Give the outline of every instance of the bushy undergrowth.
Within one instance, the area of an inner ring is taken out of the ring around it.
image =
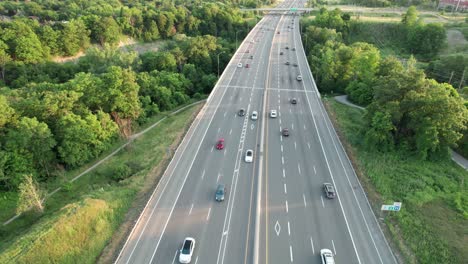
[[[60,191],[46,201],[46,209],[43,215],[26,214],[8,225],[0,227],[0,263],[95,263],[97,259],[130,208],[139,190],[151,183],[146,180],[149,176],[153,167],[161,163],[165,156],[166,152],[187,126],[189,120],[198,105],[194,106],[164,120],[160,125],[134,141],[130,146],[105,162],[98,169],[67,185]],[[15,196],[3,199],[0,205],[12,206],[16,204]],[[153,181],[158,177],[152,176]]]
[[[463,263],[468,257],[468,245],[466,241],[466,226],[468,226],[468,190],[467,186],[468,172],[449,160],[443,161],[422,161],[405,153],[396,151],[383,153],[364,149],[359,142],[360,135],[363,122],[363,112],[359,110],[350,108],[328,99],[327,102],[335,114],[342,133],[348,142],[352,145],[357,161],[364,176],[369,178],[378,193],[382,196],[382,200],[390,202],[399,201],[403,203],[402,211],[395,213],[388,213],[386,219],[395,240],[402,235],[404,244],[411,249],[411,251],[418,263]],[[409,263],[413,263],[411,256],[407,255],[406,258]]]

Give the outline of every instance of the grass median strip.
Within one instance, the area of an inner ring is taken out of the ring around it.
[[[383,218],[394,241],[398,246],[406,263],[464,263],[468,257],[467,231],[468,221],[468,190],[467,186],[468,172],[457,165],[452,160],[432,161],[422,161],[402,151],[385,152],[369,151],[363,147],[364,111],[340,104],[334,100],[324,98],[324,102],[350,157],[362,184],[367,193],[377,217]],[[402,210],[398,212],[391,212],[381,213],[380,208],[381,204],[390,204],[394,202],[403,202]]]
[[[157,184],[165,166],[168,162],[196,114],[202,105],[200,104],[188,108],[174,116],[170,116],[153,129],[135,140],[116,155],[106,161],[93,171],[71,184],[65,184],[61,190],[46,201],[46,211],[42,215],[28,214],[24,215],[7,226],[0,227],[0,263],[95,263],[101,255],[104,248],[110,242],[115,231],[126,232],[120,227],[123,221],[138,217],[139,209],[150,192]],[[113,254],[109,251],[100,258],[111,259]],[[114,240],[120,240],[124,235],[116,235]]]

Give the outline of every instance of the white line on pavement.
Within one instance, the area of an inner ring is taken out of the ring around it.
[[[321,195],[321,201],[323,209],[325,207],[323,197]]]
[[[285,173],[285,169],[283,169],[283,178],[285,178],[286,174]]]
[[[312,251],[312,253],[315,254],[314,245],[313,244],[313,240],[311,236],[310,239]]]
[[[309,150],[311,147],[309,142],[307,143],[308,145]]]
[[[219,181],[219,179],[221,175],[221,173],[218,173],[217,180],[218,183]]]
[[[195,264],[197,264],[198,260],[198,255],[196,258]]]
[[[281,145],[281,152],[283,152],[283,145]]]
[[[176,250],[172,263],[175,263],[175,261],[178,251]]]
[[[290,237],[290,223],[288,220],[288,234]]]
[[[224,117],[226,117],[227,113],[226,111],[224,114]]]
[[[297,146],[295,141],[294,144],[295,149],[297,149]]]
[[[285,182],[284,185],[284,193],[287,194],[287,188]]]
[[[214,149],[214,145],[211,149],[211,151],[212,153]]]
[[[286,212],[288,212],[288,202],[286,199],[285,204],[286,208]]]
[[[189,216],[191,214],[193,207],[193,202],[189,211]]]
[[[304,130],[306,130],[306,125],[304,125]]]
[[[306,201],[305,194],[303,194],[303,199],[305,208],[307,206]]]
[[[333,239],[332,242],[332,243],[334,254],[334,255],[338,255],[336,254],[336,250]]]
[[[292,130],[294,130],[294,124],[292,124]]]
[[[301,173],[301,169],[299,163],[298,165],[298,171],[300,175]]]
[[[207,222],[209,220],[211,209],[211,207],[210,207],[206,218]]]
[[[282,163],[284,166],[284,157],[282,155]]]
[[[229,133],[230,136],[232,133],[232,128]]]
[[[314,169],[314,173],[317,174],[315,166],[312,168]]]
[[[201,178],[203,179],[205,174],[205,170],[203,170]]]
[[[290,244],[290,259],[292,263],[293,261],[293,256],[292,247]]]
[[[217,131],[219,133],[221,128],[219,127]]]

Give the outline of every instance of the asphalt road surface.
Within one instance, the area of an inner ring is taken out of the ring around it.
[[[290,15],[264,17],[252,30],[241,44],[182,142],[117,258],[116,263],[178,263],[179,251],[186,236],[195,238],[196,244],[191,263],[210,264],[275,263],[320,263],[320,249],[327,248],[334,252],[336,263],[397,263],[381,231],[349,161],[338,139],[322,104],[305,56],[299,32],[299,17]],[[323,182],[331,182],[337,190],[337,198],[329,200],[325,198],[322,188]],[[216,186],[223,182],[227,187],[227,195],[223,202],[214,201]],[[304,6],[305,1],[284,1],[280,7],[295,7]],[[254,150],[254,163],[243,162],[247,148]],[[216,150],[216,142],[223,137],[225,142],[224,150]],[[259,111],[259,120],[251,120],[250,116],[253,111]],[[282,128],[288,128],[291,136],[283,137],[281,133]],[[277,118],[269,117],[270,110],[277,110]],[[240,108],[245,109],[245,116],[237,115]],[[297,104],[290,104],[290,98],[297,98]],[[298,75],[302,75],[302,81],[297,80]]]

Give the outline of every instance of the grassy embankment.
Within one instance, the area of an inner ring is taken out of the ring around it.
[[[46,202],[46,211],[41,215],[28,214],[19,218],[7,226],[1,226],[0,233],[0,263],[95,263],[115,232],[129,214],[136,218],[147,196],[157,183],[170,157],[168,149],[173,153],[176,147],[201,105],[196,105],[166,119],[94,170],[73,183],[62,184],[63,189],[51,197]],[[14,215],[15,195],[11,195],[6,199],[0,200],[1,214],[1,219],[4,220]],[[62,178],[70,179],[87,168],[81,168],[80,170],[65,173]],[[155,117],[150,124],[164,117],[167,112]],[[116,174],[126,179],[120,180],[116,179]],[[53,190],[55,184],[50,184],[48,190]]]
[[[407,263],[464,263],[468,257],[468,173],[452,161],[422,161],[397,151],[388,153],[372,152],[365,149],[361,144],[364,124],[363,111],[340,104],[333,100],[324,98],[326,105],[349,155],[352,159],[362,183],[372,201],[374,209],[378,216],[384,217],[394,241],[400,249]],[[389,212],[384,215],[379,211],[381,204],[392,204],[395,200],[403,203],[402,210],[397,213]]]

